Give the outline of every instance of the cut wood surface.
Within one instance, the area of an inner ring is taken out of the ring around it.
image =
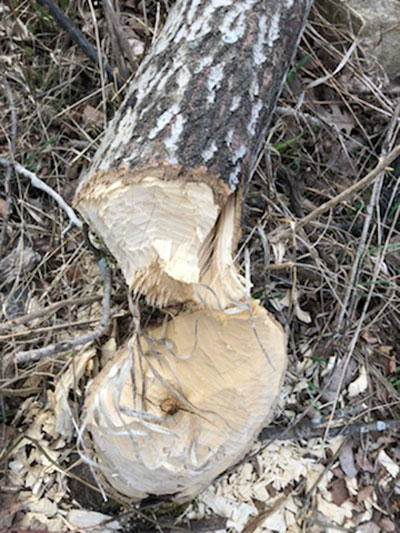
[[[76,205],[116,259],[130,288],[158,306],[185,304],[185,310],[156,330],[139,331],[91,384],[84,421],[90,431],[96,460],[109,486],[131,499],[139,499],[151,494],[171,494],[178,502],[192,497],[243,456],[270,417],[275,406],[286,367],[285,335],[282,328],[251,295],[233,260],[240,233],[241,197],[264,141],[271,115],[304,26],[310,0],[273,0],[178,0],[170,11],[166,24],[143,62],[119,112],[109,126],[95,160],[77,190]]]
[[[252,307],[253,326],[248,311],[237,311],[233,314],[207,310],[183,314],[130,343],[117,354],[116,359],[103,369],[92,385],[86,407],[88,424],[104,475],[117,491],[135,500],[145,498],[150,494],[173,495],[176,501],[185,501],[195,496],[227,468],[242,458],[270,417],[279,397],[282,379],[286,368],[286,342],[280,325],[260,306],[254,303]],[[257,329],[259,340],[254,333],[253,327]],[[134,374],[136,386],[131,386]]]
[[[118,113],[108,128],[90,169],[82,180],[76,196],[77,207],[117,260],[130,286],[136,291],[144,293],[152,303],[164,304],[205,299],[215,308],[215,296],[202,288],[206,283],[222,300],[223,307],[240,296],[240,284],[235,273],[229,275],[226,271],[232,268],[232,259],[227,252],[222,259],[213,253],[217,231],[225,231],[225,247],[233,249],[239,237],[239,209],[236,202],[228,200],[250,176],[263,143],[274,106],[304,26],[310,0],[249,0],[243,1],[221,0],[178,0],[171,10],[165,25],[141,66]],[[235,213],[222,216],[229,219],[228,228],[218,222],[224,209],[233,209]],[[208,274],[211,263],[215,263],[213,279]]]

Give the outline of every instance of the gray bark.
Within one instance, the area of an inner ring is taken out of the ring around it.
[[[187,169],[206,168],[209,175],[219,177],[235,192],[241,179],[249,176],[263,143],[273,110],[304,27],[311,0],[178,0],[170,12],[164,27],[139,69],[122,106],[109,126],[91,168],[80,184],[80,193],[96,187],[96,175],[104,175],[104,171],[133,170],[159,163],[177,165]]]

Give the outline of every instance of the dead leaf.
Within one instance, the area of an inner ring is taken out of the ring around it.
[[[23,273],[30,272],[35,267],[40,258],[39,254],[35,252],[32,248],[28,247],[17,246],[5,257],[0,262],[0,279],[2,283],[9,284],[13,283],[20,273],[25,272]]]
[[[308,324],[312,322],[311,317],[309,313],[301,309],[299,302],[299,295],[297,291],[293,290],[291,291],[287,291],[284,297],[279,299],[275,298],[271,298],[271,302],[275,309],[279,311],[294,304],[294,309],[296,317],[301,321]]]
[[[301,308],[298,302],[296,300],[295,305],[295,313],[297,318],[304,323],[308,324],[312,322],[311,315],[307,312],[301,309]]]
[[[361,337],[369,344],[375,344],[380,341],[379,340],[379,339],[373,335],[372,335],[368,329],[364,329],[361,333]]]
[[[393,461],[386,453],[383,449],[379,452],[377,459],[377,460],[387,471],[394,478],[396,478],[400,471],[400,466]]]
[[[352,378],[354,372],[356,367],[356,363],[352,358],[347,366],[345,374],[342,381],[343,366],[340,361],[336,363],[332,371],[327,374],[324,378],[322,384],[322,395],[325,400],[330,401],[334,401],[339,387],[346,387]]]
[[[374,473],[375,472],[375,468],[368,459],[366,454],[364,450],[361,448],[359,448],[356,454],[356,463],[360,470],[364,472]]]
[[[371,485],[367,485],[369,486],[364,487],[358,492],[357,497],[357,501],[360,503],[371,497],[374,492],[375,488]]]
[[[344,131],[349,137],[355,125],[355,122],[352,116],[337,104],[330,104],[328,109],[323,111],[319,113],[320,117],[328,124],[331,126],[335,127],[340,131]]]
[[[88,104],[87,104],[84,109],[82,114],[83,126],[89,129],[92,128],[103,128],[105,121],[105,116],[103,111],[100,111]]]
[[[353,450],[351,444],[345,444],[342,448],[340,453],[339,458],[340,465],[343,471],[348,477],[353,478],[358,474],[358,470],[355,465]]]
[[[82,279],[82,269],[78,266],[80,265],[71,265],[66,272],[66,275],[68,282],[74,285],[75,284],[80,280]]]
[[[380,520],[379,524],[384,531],[390,533],[392,533],[396,531],[396,527],[395,524],[388,518],[386,517],[381,520]]]
[[[349,385],[349,397],[354,397],[360,394],[366,390],[368,386],[368,377],[366,369],[364,365],[362,365],[359,372],[359,376]]]
[[[348,500],[350,496],[345,483],[344,479],[336,479],[332,484],[330,491],[332,496],[332,500],[335,504],[339,506],[347,500]]]

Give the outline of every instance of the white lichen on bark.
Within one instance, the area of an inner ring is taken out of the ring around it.
[[[91,168],[81,183],[81,188],[100,169],[127,167],[134,169],[153,161],[162,160],[192,168],[205,164],[212,172],[228,183],[232,190],[236,190],[241,173],[247,175],[254,164],[261,145],[251,138],[261,139],[265,133],[275,100],[279,92],[300,34],[310,1],[300,0],[295,3],[284,0],[245,0],[241,1],[223,0],[195,1],[177,0],[171,11],[164,27],[144,61],[131,85],[125,101],[107,131]],[[232,157],[243,143],[250,146],[243,160]],[[211,141],[219,148],[209,158]],[[228,145],[225,141],[228,135],[232,138]]]

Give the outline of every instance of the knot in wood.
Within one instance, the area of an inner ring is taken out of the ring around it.
[[[174,415],[180,410],[180,406],[179,403],[176,398],[172,397],[166,397],[160,404],[160,408],[165,414],[173,416]]]

